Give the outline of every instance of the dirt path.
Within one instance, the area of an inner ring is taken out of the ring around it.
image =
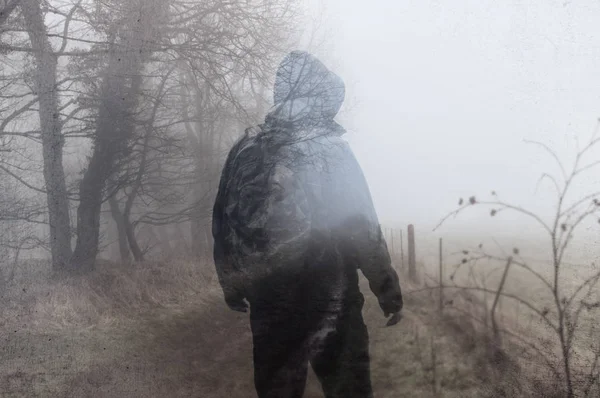
[[[42,333],[20,329],[3,331],[0,337],[2,365],[0,369],[0,396],[8,397],[254,397],[251,338],[247,315],[229,311],[219,299],[212,304],[196,308],[191,304],[179,310],[163,310],[117,327]],[[395,327],[383,328],[385,321],[369,291],[365,291],[366,300],[364,312],[371,338],[372,374],[376,397],[481,397],[480,382],[474,375],[477,364],[465,346],[450,334],[442,332],[431,319],[433,310],[423,303],[407,299],[404,319]],[[305,397],[323,397],[314,375],[310,374]]]

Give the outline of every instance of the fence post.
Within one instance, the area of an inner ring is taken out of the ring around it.
[[[401,267],[404,272],[405,270],[404,258],[403,245],[403,231],[404,230],[400,229],[400,247],[401,263]]]
[[[390,228],[390,233],[391,247],[391,251],[392,255],[391,256],[393,261],[395,260],[395,256],[394,239],[394,229],[392,228]]]
[[[439,308],[440,314],[443,310],[443,253],[442,238],[440,238],[439,241]]]
[[[415,244],[414,227],[411,223],[408,227],[408,258],[409,274],[409,278],[414,282],[418,281],[417,280],[416,265]]]
[[[501,344],[501,337],[497,322],[495,314],[497,305],[502,293],[511,264],[513,260],[512,256],[508,258],[508,259],[497,291],[492,305],[491,314],[491,318],[494,336],[494,341],[497,350]]]

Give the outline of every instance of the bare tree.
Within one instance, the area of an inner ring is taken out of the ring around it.
[[[2,150],[12,154],[0,162],[3,171],[30,190],[47,196],[50,241],[55,268],[90,270],[99,251],[101,208],[106,202],[120,222],[118,230],[131,239],[120,238],[122,255],[132,250],[142,259],[144,250],[135,241],[136,226],[181,224],[195,218],[196,230],[206,232],[208,205],[222,151],[229,138],[239,134],[255,117],[248,96],[250,85],[261,87],[268,83],[276,62],[286,49],[290,37],[295,37],[296,0],[208,1],[108,0],[74,0],[70,3],[38,0],[4,0],[2,4],[1,53],[9,55],[6,71],[0,78],[0,134]],[[92,147],[81,180],[73,164],[82,150],[66,156],[65,148],[75,145],[85,149],[90,143]],[[71,222],[69,214],[71,204],[77,204],[76,246],[71,252]],[[177,71],[166,78],[162,95],[155,89],[165,73],[176,65]],[[147,111],[156,105],[156,113],[151,122]],[[39,128],[32,123],[32,115],[39,117]],[[148,145],[144,144],[145,133],[150,136]],[[182,100],[187,101],[185,113],[181,106]],[[177,170],[183,178],[172,178]]]
[[[496,304],[499,297],[504,297],[519,303],[541,320],[543,324],[553,333],[561,353],[559,363],[554,363],[552,351],[548,352],[535,341],[521,337],[520,340],[526,341],[527,346],[535,350],[562,380],[566,397],[574,397],[578,389],[587,396],[596,396],[600,391],[600,368],[599,364],[600,348],[595,342],[590,346],[580,347],[583,330],[582,318],[587,318],[588,323],[597,322],[591,318],[594,310],[598,315],[600,308],[600,297],[598,293],[600,278],[600,271],[591,267],[588,275],[569,288],[566,284],[565,271],[569,269],[565,257],[574,239],[576,230],[581,227],[586,220],[600,216],[600,191],[591,192],[571,201],[567,200],[576,179],[600,165],[600,160],[586,160],[586,156],[600,143],[596,130],[589,143],[577,153],[573,167],[569,171],[554,151],[545,144],[533,142],[551,155],[559,167],[561,175],[555,176],[545,173],[541,178],[550,182],[556,193],[556,203],[554,215],[549,221],[536,212],[500,199],[494,191],[491,200],[481,201],[474,196],[465,201],[460,200],[460,207],[446,216],[440,223],[438,227],[450,217],[455,216],[472,206],[491,206],[490,215],[495,216],[504,211],[515,212],[533,221],[542,228],[546,235],[551,253],[549,278],[544,272],[522,257],[518,248],[514,248],[506,266],[500,286],[497,290],[477,286],[451,285],[446,287],[468,291],[477,291],[494,294]],[[552,299],[552,305],[542,304],[538,299],[504,291],[504,282],[511,264],[526,273],[542,285]],[[451,280],[462,265],[473,264],[481,260],[507,261],[507,257],[495,255],[487,251],[480,244],[479,248],[463,251],[465,256],[451,277]],[[583,350],[591,353],[590,362],[586,364],[580,363],[574,364],[572,360]],[[499,327],[492,311],[492,320],[496,334]]]
[[[120,167],[119,177],[122,187],[123,209],[121,213],[128,220],[136,209],[137,219],[124,222],[133,226],[144,224],[160,228],[173,224],[190,223],[194,248],[197,253],[206,254],[210,241],[209,216],[223,150],[229,138],[239,135],[250,121],[256,122],[257,95],[247,95],[248,88],[242,84],[261,86],[267,84],[278,58],[286,50],[286,36],[290,35],[294,14],[289,4],[281,1],[264,0],[253,4],[227,4],[221,1],[195,4],[184,9],[178,1],[173,3],[172,8],[183,10],[170,23],[165,35],[169,39],[164,46],[170,50],[156,52],[152,62],[153,68],[145,79],[163,90],[144,89],[145,109],[153,109],[153,113],[140,128],[141,133],[132,150],[129,163]],[[203,33],[210,36],[213,30],[221,32],[218,40],[208,41],[198,34]],[[255,32],[253,26],[261,26],[260,34]],[[152,145],[143,142],[150,137]],[[178,62],[172,63],[173,53]],[[149,207],[144,203],[153,203],[154,207]],[[112,209],[117,209],[113,201]]]
[[[94,137],[94,150],[88,166],[80,183],[79,193],[80,201],[77,212],[77,240],[71,261],[71,267],[84,270],[92,269],[98,252],[99,244],[100,214],[106,184],[110,176],[115,172],[114,167],[117,160],[122,157],[133,134],[135,111],[142,84],[142,73],[146,63],[150,58],[159,39],[160,27],[166,12],[163,1],[134,1],[122,3],[120,13],[121,17],[108,53],[109,60],[106,68],[100,93],[100,107],[98,111],[96,130]]]
[[[34,87],[33,101],[39,104],[40,135],[42,144],[43,168],[48,209],[50,233],[50,243],[53,267],[58,268],[64,267],[71,255],[69,206],[67,190],[63,165],[63,154],[64,138],[61,131],[62,125],[58,95],[56,91],[57,81],[57,57],[50,43],[39,0],[23,0],[18,2],[26,27],[31,46],[30,50],[35,60]],[[12,2],[6,7],[16,7],[17,2]]]

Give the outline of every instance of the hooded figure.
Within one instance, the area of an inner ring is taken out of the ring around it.
[[[334,119],[343,103],[345,92],[343,81],[307,52],[294,51],[285,57],[277,72],[274,90],[274,106],[262,125],[249,129],[230,151],[224,167],[213,212],[214,260],[226,302],[231,309],[245,312],[249,301],[254,350],[255,386],[259,397],[302,397],[310,362],[327,397],[372,397],[367,332],[361,313],[364,299],[359,289],[358,269],[363,272],[386,317],[399,312],[403,304],[398,277],[392,266],[366,181],[360,167],[348,145],[341,137],[345,131]]]

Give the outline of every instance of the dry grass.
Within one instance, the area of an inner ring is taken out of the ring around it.
[[[557,323],[554,297],[547,287],[528,271],[512,266],[502,293],[507,295],[500,298],[497,315],[506,351],[519,361],[522,371],[520,378],[534,383],[534,390],[543,396],[565,396],[562,375],[562,354],[556,332],[550,328],[539,314],[534,314],[523,302],[529,303],[543,313],[548,310],[550,320]],[[445,289],[446,300],[454,299],[454,313],[465,314],[473,318],[479,327],[479,334],[486,334],[486,317],[490,329],[489,311],[494,298],[494,292],[499,286],[505,265],[500,261],[489,261],[485,259],[464,264],[462,260],[470,256],[464,254],[462,250],[477,251],[478,244],[484,242],[484,248],[500,257],[512,254],[512,247],[519,247],[518,260],[529,264],[534,271],[552,281],[553,269],[551,255],[543,240],[537,239],[521,240],[514,238],[515,244],[510,246],[510,239],[485,239],[473,235],[469,238],[456,235],[444,240],[445,244],[444,261],[444,285],[449,286],[454,284],[476,289],[481,288],[489,289],[488,293],[472,291],[451,288]],[[580,395],[590,380],[590,371],[596,354],[594,350],[600,338],[598,324],[598,311],[584,311],[578,317],[577,331],[570,352],[574,387]],[[567,252],[560,276],[563,295],[570,295],[580,284],[598,272],[598,266],[594,261],[597,256],[597,247],[584,249],[589,245],[589,241],[577,241],[572,250]],[[426,258],[428,267],[422,267],[423,279],[429,282],[430,286],[437,286],[438,272],[437,262],[439,237],[423,233],[420,237],[420,253]],[[590,295],[589,302],[600,300],[600,290],[596,288]],[[587,396],[598,396],[600,384],[596,383],[595,389]],[[548,367],[548,362],[558,370],[558,376]],[[458,266],[460,270],[450,281],[450,276]]]
[[[71,328],[81,328],[112,325],[142,313],[179,306],[192,300],[208,299],[220,293],[213,270],[190,261],[179,261],[171,263],[157,262],[149,262],[128,266],[103,261],[99,261],[95,272],[87,276],[74,276],[66,278],[56,278],[51,275],[47,264],[40,262],[30,262],[21,267],[21,274],[10,284],[2,295],[3,304],[0,310],[1,317],[6,327],[27,325],[28,328],[51,329],[59,331]]]
[[[60,280],[48,279],[48,275],[39,264],[30,264],[20,268],[21,273],[3,297],[1,339],[0,390],[5,397],[164,397],[255,397],[252,375],[252,347],[247,315],[229,311],[224,305],[212,268],[187,261],[175,261],[170,263],[150,263],[127,268],[118,264],[101,263],[94,275]],[[425,397],[470,397],[495,396],[516,383],[506,375],[510,372],[491,361],[486,349],[487,341],[469,318],[454,316],[439,317],[435,297],[407,294],[404,320],[394,327],[383,328],[385,321],[373,296],[363,282],[366,300],[364,312],[371,338],[372,374],[376,397],[420,396]],[[305,397],[321,397],[320,387],[311,373]],[[481,380],[496,380],[499,387],[493,389]],[[403,287],[406,291],[418,288],[404,281]]]

